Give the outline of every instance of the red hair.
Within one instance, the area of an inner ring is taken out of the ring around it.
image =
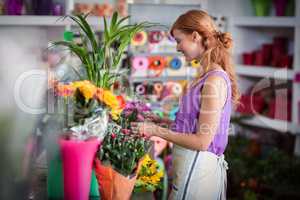
[[[191,34],[195,31],[199,33],[202,37],[203,46],[205,47],[205,51],[202,56],[200,62],[202,66],[205,66],[203,75],[197,77],[196,81],[200,79],[211,67],[212,64],[216,64],[222,67],[222,68],[229,76],[231,82],[232,96],[232,100],[235,106],[239,103],[240,93],[237,84],[237,77],[233,65],[232,60],[232,56],[230,50],[233,44],[233,42],[231,34],[227,32],[219,32],[215,25],[213,20],[205,11],[199,10],[190,10],[180,16],[175,22],[172,27],[170,32],[172,36],[175,29],[181,31],[186,34]]]

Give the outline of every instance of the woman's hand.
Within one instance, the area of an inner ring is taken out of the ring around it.
[[[144,115],[146,121],[150,122],[159,123],[160,123],[161,119],[161,117],[156,114],[155,114],[152,112],[146,112]]]
[[[134,133],[143,135],[144,136],[149,137],[154,136],[156,135],[156,131],[158,131],[158,126],[153,123],[149,122],[132,122],[131,125],[131,129]]]

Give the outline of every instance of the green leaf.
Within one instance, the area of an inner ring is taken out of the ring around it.
[[[110,28],[110,32],[114,32],[114,31],[117,27],[118,12],[115,11],[113,14],[111,21]]]

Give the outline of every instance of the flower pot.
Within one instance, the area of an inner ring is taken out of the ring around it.
[[[6,0],[5,5],[6,14],[9,15],[21,15],[22,13],[23,4],[23,0]]]
[[[256,16],[268,16],[270,12],[271,4],[271,0],[252,0],[252,3],[255,13]]]
[[[64,200],[88,200],[89,196],[90,187],[92,171],[93,161],[100,144],[99,140],[95,139],[87,141],[82,141],[61,139],[59,141],[62,156],[63,168],[64,192]]]
[[[49,153],[49,151],[47,152],[48,160],[48,165],[47,184],[47,198],[50,199],[62,199],[63,197],[63,179],[62,164],[61,157],[59,152]]]
[[[288,4],[288,0],[274,0],[275,10],[276,16],[284,16],[285,14],[286,9]]]
[[[52,10],[53,2],[52,0],[32,0],[31,4],[32,4],[33,11],[35,15],[50,15]]]
[[[47,160],[48,164],[47,185],[47,198],[50,199],[63,199],[64,192],[63,177],[63,171],[61,155],[59,149],[57,142],[54,142],[47,146]],[[92,197],[99,197],[98,184],[95,175],[94,171],[93,170],[92,174],[90,190],[89,196]]]
[[[153,193],[151,192],[134,192],[132,196],[132,200],[142,200],[140,199],[147,200],[153,200],[154,198]]]
[[[272,51],[273,45],[271,44],[263,44],[262,47],[263,59],[263,63],[264,61],[263,65],[268,66],[270,65],[272,56]]]
[[[121,174],[117,172],[109,166],[105,166],[101,164],[101,161],[97,158],[95,161],[95,171],[99,186],[99,191],[101,195],[101,200],[129,200],[131,197],[134,187],[136,179],[136,174],[130,177],[126,177]]]
[[[253,53],[244,53],[242,54],[243,60],[243,64],[248,65],[253,65],[254,62]]]

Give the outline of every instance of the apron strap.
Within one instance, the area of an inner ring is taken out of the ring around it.
[[[222,155],[218,157],[218,165],[220,166],[221,172],[221,190],[219,198],[221,200],[226,200],[226,196],[227,182],[227,175],[226,171],[228,168],[228,163],[225,161],[223,153]]]

